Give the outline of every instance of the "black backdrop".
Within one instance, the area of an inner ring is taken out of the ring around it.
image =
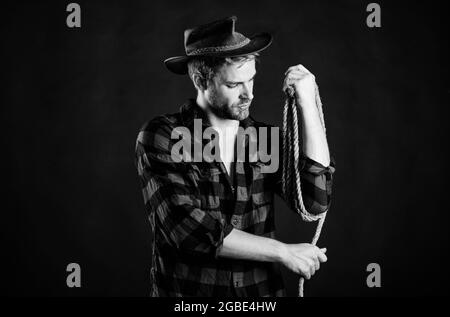
[[[134,143],[139,127],[148,119],[165,112],[174,112],[186,98],[194,96],[194,90],[187,77],[178,77],[165,70],[162,60],[183,52],[183,29],[229,15],[238,15],[237,29],[246,35],[266,30],[274,35],[274,43],[262,56],[256,83],[252,115],[258,120],[280,125],[283,100],[281,86],[284,72],[289,66],[302,63],[316,75],[324,105],[330,149],[337,162],[333,202],[319,244],[328,248],[329,260],[306,286],[307,296],[441,295],[448,292],[447,167],[445,151],[448,98],[448,56],[444,9],[438,2],[381,2],[381,28],[366,27],[367,1],[143,1],[78,1],[81,7],[81,28],[70,29],[65,25],[67,1],[17,2],[13,5],[3,5],[1,18],[2,66],[2,180],[6,188],[2,193],[2,292],[7,295],[124,296],[145,296],[149,294],[150,232],[133,158]],[[308,242],[316,226],[303,223],[279,198],[276,202],[278,237],[285,242]],[[72,262],[80,263],[82,287],[69,289],[66,285],[66,265]],[[381,288],[368,288],[366,266],[373,261],[381,266]],[[297,276],[284,270],[289,296],[297,294]]]

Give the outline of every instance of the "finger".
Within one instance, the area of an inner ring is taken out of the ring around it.
[[[309,280],[310,279],[312,275],[311,276],[311,272],[308,266],[307,266],[304,271],[303,274],[305,278]]]
[[[292,72],[288,74],[285,77],[285,79],[289,79],[295,77],[302,77],[300,78],[307,76],[308,76],[308,74],[303,72]]]
[[[309,269],[311,276],[315,274],[315,263],[313,259],[307,258],[307,262],[309,267]]]
[[[287,76],[286,76],[285,80],[294,80],[292,79],[299,80],[303,80],[303,79],[311,77],[312,78],[310,74],[304,73],[293,73],[295,74],[290,74]]]
[[[288,88],[292,86],[293,82],[291,81],[284,81],[283,83],[282,90],[284,91]]]
[[[286,72],[286,75],[292,73],[303,73],[310,74],[310,72],[304,70],[299,68],[294,68]]]
[[[308,73],[311,73],[312,74],[306,67],[301,64],[297,65],[299,69]]]
[[[309,76],[309,74],[303,73],[293,73],[289,74],[286,78],[287,80],[294,79],[301,79],[305,78]]]
[[[327,260],[327,256],[325,254],[322,250],[321,248],[317,253],[318,259],[321,262],[326,262]]]
[[[286,70],[285,74],[289,72],[291,70],[300,70],[308,72],[310,71],[305,68],[307,67],[305,67],[301,64],[297,64],[299,65],[296,65],[289,67],[287,71]]]
[[[304,76],[300,76],[298,77],[286,78],[283,83],[282,90],[285,91],[287,87],[292,85],[297,81],[301,80],[305,77]]]
[[[314,74],[309,71],[309,70],[304,67],[305,66],[299,65],[302,66],[298,69],[301,71],[307,74],[313,78],[315,81],[315,77],[316,78]]]
[[[314,264],[314,269],[317,270],[320,268],[320,262],[318,256],[318,252],[321,252],[317,249],[316,247],[317,251],[316,253],[312,255],[311,259],[313,260]]]
[[[284,85],[282,88],[282,92],[289,94],[294,93],[295,93],[295,89],[293,88],[289,85]]]
[[[294,65],[296,66],[292,66],[288,68],[285,72],[285,75],[289,72],[293,70],[299,70],[301,69],[297,66],[299,65]]]
[[[300,266],[300,274],[305,277],[304,278],[309,280],[311,277],[311,275],[308,264],[307,264],[305,260]]]
[[[284,83],[289,84],[293,83],[294,81],[303,80],[307,76],[309,75],[303,74],[301,75],[296,75],[290,76],[286,78],[285,77]]]
[[[294,75],[310,75],[310,73],[296,69],[294,70],[292,70],[285,74],[286,78],[287,77]]]
[[[315,273],[316,269],[315,270],[315,265],[311,265],[313,266],[310,266],[310,271],[312,277]]]

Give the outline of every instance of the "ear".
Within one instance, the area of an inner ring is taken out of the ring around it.
[[[192,80],[194,84],[194,85],[198,90],[203,91],[207,89],[207,83],[206,79],[205,79],[198,73],[194,73],[192,76]]]

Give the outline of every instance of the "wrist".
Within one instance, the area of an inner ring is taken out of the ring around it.
[[[277,240],[276,248],[277,252],[276,253],[276,262],[282,263],[285,258],[287,253],[287,246],[285,243],[278,241]]]

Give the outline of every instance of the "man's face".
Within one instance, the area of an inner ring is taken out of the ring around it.
[[[253,84],[256,73],[255,64],[255,59],[245,61],[231,64],[224,64],[217,72],[213,79],[209,82],[206,96],[212,112],[217,116],[224,119],[243,120],[249,116],[249,108],[253,98]]]

